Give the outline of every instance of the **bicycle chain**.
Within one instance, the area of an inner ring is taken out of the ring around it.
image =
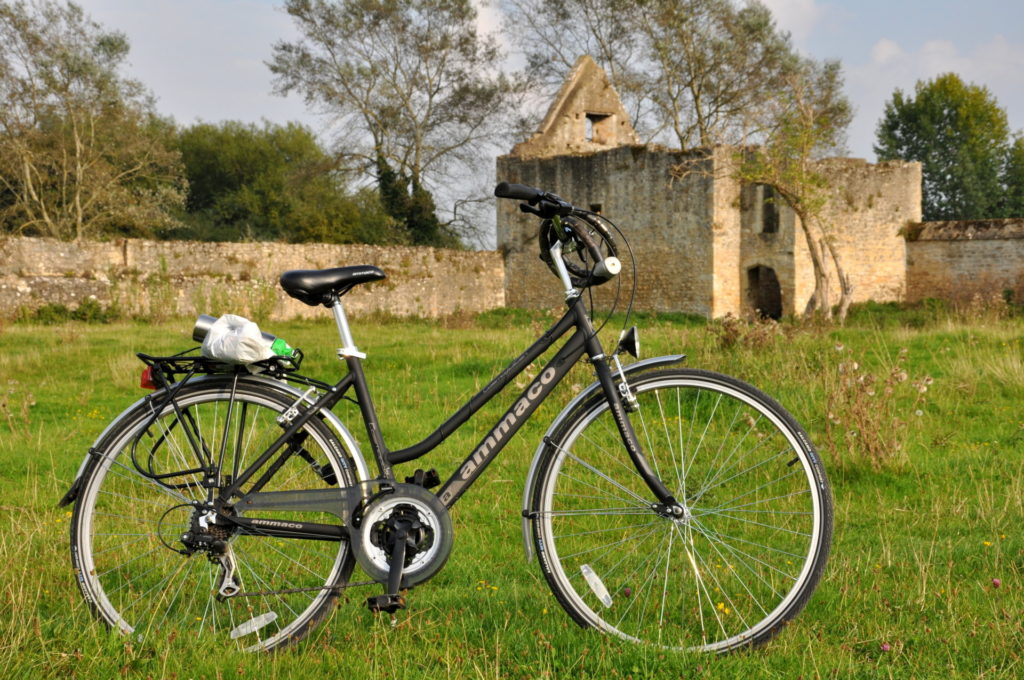
[[[341,586],[327,586],[291,589],[247,592],[238,593],[231,596],[231,599],[242,597],[250,597],[272,595],[292,594],[296,593],[326,590],[331,590],[339,593],[343,590],[356,587],[368,586],[377,584],[377,581],[366,581],[349,583]]]

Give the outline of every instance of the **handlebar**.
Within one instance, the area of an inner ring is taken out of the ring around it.
[[[572,215],[575,211],[574,206],[555,194],[549,193],[537,188],[524,185],[501,182],[495,188],[495,197],[527,201],[527,204],[520,204],[520,211],[538,216],[544,219],[550,219],[556,216],[562,217]]]
[[[534,204],[546,194],[542,190],[524,185],[505,182],[501,182],[495,187],[494,196],[501,198],[507,198],[519,200],[525,200]]]
[[[543,220],[539,242],[542,258],[558,276],[560,268],[552,259],[552,247],[557,242],[564,243],[573,242],[576,247],[571,249],[580,255],[582,267],[566,261],[561,247],[558,251],[573,285],[581,288],[604,283],[618,274],[621,268],[614,240],[607,228],[591,213],[577,209],[570,203],[558,196],[535,187],[501,181],[494,189],[495,197],[526,201],[518,206],[522,212],[536,215]]]

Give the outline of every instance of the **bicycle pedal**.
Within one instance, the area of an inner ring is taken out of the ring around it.
[[[368,598],[367,605],[370,610],[375,613],[385,612],[392,614],[398,610],[406,608],[406,601],[404,596],[397,594],[385,594],[383,595],[373,596]]]
[[[435,469],[431,468],[428,472],[421,469],[416,470],[413,476],[405,477],[405,483],[410,484],[414,484],[422,487],[428,489],[438,486],[441,482],[439,475]]]

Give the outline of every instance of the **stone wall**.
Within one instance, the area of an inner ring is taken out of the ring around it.
[[[916,162],[886,161],[871,165],[862,159],[836,158],[820,162],[818,168],[828,179],[832,188],[830,198],[823,215],[843,265],[853,284],[853,302],[872,300],[882,302],[904,300],[907,283],[905,227],[921,220],[921,164]],[[797,294],[797,304],[800,312],[814,290],[813,272],[809,266],[809,255],[805,255],[807,266],[805,278]],[[839,301],[839,284],[832,271],[833,305]],[[802,234],[795,240],[799,251],[806,253],[806,244]]]
[[[751,284],[754,271],[768,271],[777,281],[774,294],[784,314],[801,314],[814,289],[813,270],[805,238],[794,213],[778,198],[770,202],[778,212],[777,231],[764,233],[764,186],[744,185],[733,178],[736,148],[723,146],[687,153],[646,146],[630,146],[605,151],[540,158],[499,157],[497,179],[536,186],[559,194],[576,205],[599,209],[621,227],[632,245],[639,269],[637,309],[657,311],[680,311],[712,317],[753,315],[759,303]],[[920,218],[920,163],[888,162],[873,165],[859,159],[829,159],[820,163],[834,188],[823,217],[842,262],[853,282],[854,302],[903,300],[906,288],[906,251],[901,229]],[[560,303],[560,289],[537,257],[537,219],[520,214],[514,201],[498,202],[498,243],[506,253],[506,299],[511,306],[544,307]],[[839,302],[839,282],[832,270],[832,304]],[[607,302],[607,290],[602,290],[598,301]],[[630,274],[626,266],[622,279],[628,283]]]
[[[531,185],[558,193],[578,206],[601,212],[616,222],[632,246],[638,269],[637,309],[656,311],[683,311],[706,315],[712,314],[713,287],[711,194],[713,185],[706,172],[695,172],[682,179],[672,179],[671,168],[686,162],[702,168],[712,162],[707,153],[687,154],[642,146],[629,146],[598,152],[529,160],[508,155],[497,159],[497,180]],[[562,305],[563,292],[556,278],[539,259],[537,236],[540,222],[533,216],[520,214],[517,201],[498,200],[497,239],[506,256],[505,292],[508,306],[542,308]],[[617,279],[622,285],[620,306],[627,304],[632,276],[629,256],[616,234],[624,269]],[[599,306],[607,309],[617,288],[615,280],[595,290]]]
[[[110,242],[69,243],[40,238],[10,238],[0,242],[0,316],[11,317],[21,308],[35,309],[46,303],[58,303],[73,308],[91,296],[104,305],[115,303],[127,313],[154,316],[236,313],[271,319],[324,316],[324,309],[310,307],[287,297],[277,284],[280,273],[292,269],[316,269],[348,265],[375,264],[389,276],[383,281],[357,287],[345,296],[346,310],[353,314],[379,312],[405,316],[439,317],[458,312],[477,312],[504,306],[504,267],[500,253],[459,251],[429,248],[312,244],[168,242],[129,239]]]
[[[907,232],[907,300],[913,302],[928,298],[939,298],[959,302],[968,301],[979,295],[983,297],[1000,296],[1007,290],[1013,291],[1014,301],[1024,301],[1024,219],[945,222],[931,222],[914,225]]]

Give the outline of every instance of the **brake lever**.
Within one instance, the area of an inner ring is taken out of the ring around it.
[[[537,215],[543,219],[551,219],[556,217],[572,215],[574,207],[569,203],[555,197],[555,201],[548,198],[542,199],[539,203],[539,207],[535,207],[524,203],[519,204],[519,208],[521,212]]]

